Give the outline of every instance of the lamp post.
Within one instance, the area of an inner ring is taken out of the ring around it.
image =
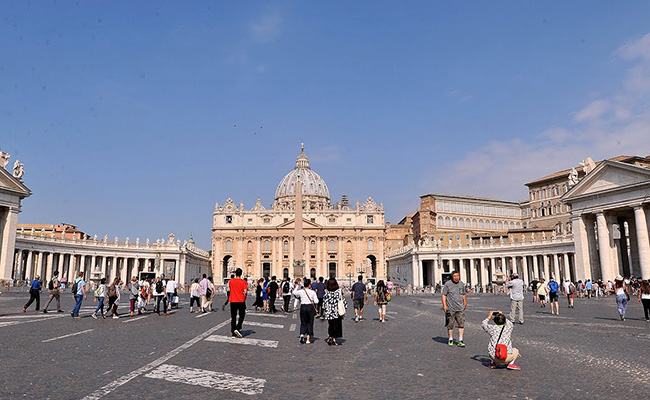
[[[349,285],[352,286],[352,277],[355,275],[351,272],[349,272],[345,275],[349,278]]]

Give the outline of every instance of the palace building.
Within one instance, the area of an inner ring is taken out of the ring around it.
[[[216,283],[223,283],[236,268],[242,268],[246,277],[288,276],[293,278],[305,275],[312,278],[333,276],[340,280],[355,280],[358,273],[370,278],[384,279],[386,275],[384,242],[385,232],[383,204],[378,204],[369,196],[365,202],[351,206],[345,194],[335,205],[331,202],[329,189],[324,180],[311,168],[303,147],[298,157],[294,169],[281,179],[277,187],[274,201],[267,210],[259,198],[252,209],[245,209],[243,203],[236,204],[229,197],[223,205],[216,204],[213,214],[212,231],[212,258],[213,274]],[[300,196],[296,195],[296,187],[301,187]],[[296,214],[300,216],[296,222]]]

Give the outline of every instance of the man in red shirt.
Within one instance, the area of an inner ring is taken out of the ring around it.
[[[238,267],[235,273],[235,277],[228,282],[230,291],[229,300],[231,315],[231,332],[233,337],[241,338],[242,336],[241,332],[243,321],[244,320],[246,307],[245,302],[248,291],[248,285],[246,281],[241,278],[242,274],[242,269]],[[237,314],[239,314],[239,320],[236,321]]]

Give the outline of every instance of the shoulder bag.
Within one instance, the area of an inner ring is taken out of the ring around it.
[[[497,340],[497,342],[495,350],[495,358],[499,359],[500,360],[506,360],[508,355],[507,352],[507,346],[503,344],[499,344],[500,339],[505,328],[505,324],[501,331]]]
[[[306,290],[306,288],[303,289],[314,309],[317,314],[318,312],[318,310],[313,301],[309,295],[309,294]]]
[[[339,288],[339,293],[337,293],[338,300],[337,304],[338,312],[339,317],[343,317],[345,315],[346,311],[345,305],[342,292],[341,293]]]

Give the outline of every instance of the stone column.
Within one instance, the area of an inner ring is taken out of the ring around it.
[[[545,280],[548,280],[548,277],[544,276],[543,276],[542,271],[540,271],[538,264],[538,257],[537,255],[533,255],[532,257],[533,261],[533,273],[538,279],[543,277]]]
[[[650,279],[650,241],[648,231],[648,224],[645,212],[642,206],[633,207],[634,209],[637,241],[642,279]]]
[[[592,278],[590,258],[588,233],[585,216],[580,216],[576,217],[572,217],[572,223],[575,247],[575,265],[576,279],[585,281],[588,279]]]
[[[12,280],[12,272],[15,260],[15,247],[16,231],[18,216],[18,208],[11,207],[8,208],[3,222],[3,226],[0,247],[0,279],[8,280]]]
[[[412,274],[413,284],[412,282],[413,287],[420,286],[420,279],[421,263],[417,254],[413,254],[412,257]],[[355,278],[357,277],[352,277]]]
[[[465,259],[461,259],[458,259],[459,265],[460,278],[462,282],[466,284],[468,283],[467,276],[467,271],[465,265]]]
[[[476,264],[474,259],[467,259],[468,263],[470,275],[469,278],[471,285],[474,286],[477,284],[477,277]]]
[[[52,279],[53,275],[53,258],[54,254],[50,251],[47,256],[46,263],[46,277],[48,281]]]
[[[483,289],[484,291],[486,286],[487,285],[489,284],[489,282],[486,265],[485,264],[485,260],[482,256],[480,259],[480,277],[481,281],[480,283]]]
[[[564,269],[565,279],[571,279],[571,272],[570,268],[569,257],[568,253],[563,253],[563,263]],[[577,281],[577,279],[573,279],[576,281]],[[584,279],[583,282],[585,281]]]
[[[610,230],[609,229],[606,218],[603,212],[599,212],[596,217],[598,232],[598,244],[600,260],[601,273],[604,281],[610,280],[613,281],[616,275],[617,268],[614,267],[612,257],[612,247]]]
[[[107,272],[107,258],[106,256],[102,256],[102,260],[101,273],[102,277],[106,277],[109,278]]]
[[[529,272],[527,255],[523,255],[525,256],[522,256],[522,275],[521,277],[526,284],[530,283],[529,282],[528,272]]]
[[[559,257],[557,253],[554,253],[553,256],[553,269],[556,280],[560,281],[563,279],[560,273],[559,264]]]
[[[32,280],[34,279],[33,256],[33,252],[29,250],[27,250],[27,255],[25,273],[25,277],[29,277],[31,281]]]
[[[84,276],[88,277],[87,276],[86,273],[85,275],[86,269],[85,263],[86,259],[86,257],[83,253],[80,257],[80,266],[79,270],[84,272]]]

